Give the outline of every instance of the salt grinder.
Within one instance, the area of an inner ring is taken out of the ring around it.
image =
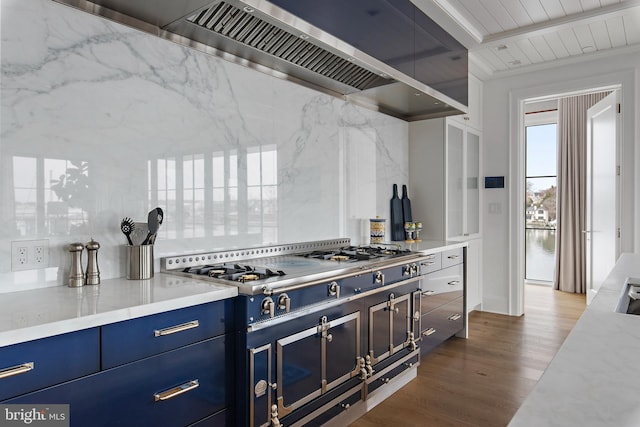
[[[86,285],[96,285],[100,283],[100,273],[98,263],[98,250],[100,247],[99,243],[95,241],[91,237],[91,241],[86,244],[85,246],[87,250],[88,257],[86,275]]]
[[[82,253],[85,246],[81,243],[71,243],[68,247],[71,257],[71,262],[70,269],[68,287],[79,287],[84,285],[85,279],[82,264]]]

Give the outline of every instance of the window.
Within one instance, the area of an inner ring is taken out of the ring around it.
[[[543,282],[550,284],[553,280],[555,265],[556,194],[557,186],[557,112],[529,114],[525,120],[526,168],[526,182],[525,261],[525,279],[530,281]]]
[[[90,185],[87,162],[44,158],[15,156],[12,160],[12,173],[14,197],[13,202],[16,221],[15,234],[22,237],[44,235],[66,235],[83,227],[87,219],[88,204],[90,199]]]
[[[277,242],[277,147],[273,145],[252,147],[242,150],[233,149],[222,151],[184,155],[175,158],[159,159],[149,162],[149,206],[166,206],[166,217],[172,218],[171,226],[161,228],[160,233],[169,238],[193,238],[213,236],[233,236],[242,233],[260,235],[262,242]],[[239,172],[246,170],[246,177],[240,177]]]

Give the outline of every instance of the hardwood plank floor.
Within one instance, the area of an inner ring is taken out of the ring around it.
[[[452,338],[422,358],[417,378],[352,424],[351,427],[406,426],[464,427],[475,426],[499,427],[506,426],[544,371],[585,308],[585,296],[554,291],[547,287],[528,285],[525,289],[525,316],[515,317],[482,312],[471,312],[469,319],[469,339]]]

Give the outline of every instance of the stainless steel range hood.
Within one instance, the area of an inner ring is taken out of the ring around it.
[[[468,110],[465,105],[410,77],[282,9],[264,0],[158,0],[53,0],[98,15],[223,59],[336,96],[347,101],[409,121],[463,113]]]

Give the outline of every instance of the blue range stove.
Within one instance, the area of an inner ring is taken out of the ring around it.
[[[236,344],[237,412],[235,424],[247,426],[320,425],[384,389],[399,374],[418,366],[420,358],[415,330],[419,315],[412,303],[420,292],[421,264],[429,261],[424,254],[399,249],[395,245],[352,246],[349,239],[330,240],[169,257],[162,260],[162,271],[238,286],[239,295],[236,299]]]

